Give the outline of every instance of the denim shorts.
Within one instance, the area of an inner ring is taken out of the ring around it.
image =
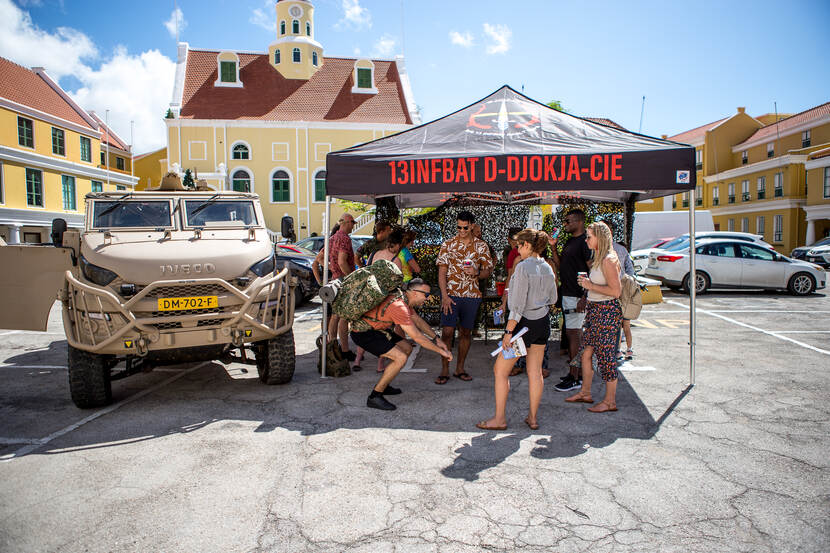
[[[444,314],[442,310],[440,323],[442,327],[454,327],[459,326],[465,329],[473,329],[477,313],[482,301],[482,298],[463,297],[449,296],[456,303],[451,306],[452,310],[449,314]]]

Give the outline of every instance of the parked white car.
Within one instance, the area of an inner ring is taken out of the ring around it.
[[[706,239],[696,245],[696,293],[703,293],[711,288],[745,288],[775,290],[786,290],[795,295],[803,296],[825,287],[827,274],[821,267],[808,262],[791,259],[765,247],[743,241],[719,239]],[[688,245],[685,250],[659,251],[650,253],[646,276],[659,280],[671,288],[681,288],[688,293],[690,280],[689,251]]]
[[[663,244],[658,248],[643,249],[632,251],[631,254],[636,274],[645,274],[649,261],[649,257],[652,252],[663,251],[677,251],[688,250],[689,246],[689,234],[686,233],[671,240]],[[756,234],[733,231],[705,231],[696,233],[696,242],[706,239],[730,239],[753,243],[772,250],[773,246],[763,240],[763,236]]]
[[[806,253],[805,258],[806,261],[814,263],[830,269],[830,245],[823,245],[811,249]]]

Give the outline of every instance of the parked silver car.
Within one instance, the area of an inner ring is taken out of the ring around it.
[[[679,251],[688,250],[689,246],[689,233],[684,234],[666,242],[656,248],[635,250],[630,253],[634,264],[635,270],[638,274],[644,274],[649,262],[649,257],[652,252],[664,250],[669,251]],[[696,233],[696,242],[706,239],[730,239],[753,243],[772,250],[773,246],[763,240],[763,236],[756,234],[734,231],[705,231]]]
[[[775,290],[789,290],[792,294],[801,296],[810,294],[816,290],[825,288],[827,275],[822,268],[814,264],[789,258],[767,248],[755,244],[734,240],[708,239],[696,244],[696,293],[702,293],[712,288],[745,288]],[[672,288],[681,288],[689,292],[689,247],[681,251],[659,251],[650,253],[646,276],[657,279]]]

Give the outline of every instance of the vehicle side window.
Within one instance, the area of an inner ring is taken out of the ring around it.
[[[719,257],[726,257],[733,258],[738,257],[735,251],[735,247],[733,244],[723,243],[717,244],[710,244],[705,247],[704,255],[707,255]]]
[[[751,238],[742,236],[736,236],[732,238],[735,239],[748,242],[753,242],[753,240]]]
[[[747,244],[740,244],[741,256],[746,259],[773,261],[775,260],[775,254],[773,251]]]

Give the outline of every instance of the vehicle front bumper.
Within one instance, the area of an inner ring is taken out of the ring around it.
[[[144,355],[150,351],[211,345],[232,344],[238,345],[272,338],[288,330],[293,323],[294,307],[291,290],[296,286],[296,277],[290,276],[288,269],[283,269],[280,273],[259,279],[243,291],[226,281],[217,278],[182,281],[157,281],[148,285],[129,300],[120,297],[107,288],[80,282],[67,270],[63,302],[63,321],[68,343],[73,347],[94,353],[116,355]],[[162,312],[157,310],[157,298],[172,295],[207,295],[204,290],[212,290],[220,297],[218,308]]]

